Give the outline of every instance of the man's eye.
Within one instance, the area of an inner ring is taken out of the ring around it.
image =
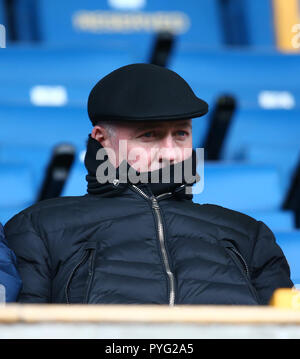
[[[155,135],[154,131],[151,131],[147,132],[141,135],[141,137],[151,138],[152,137]]]
[[[180,130],[176,132],[178,133],[176,134],[179,134],[181,136],[189,135],[188,134],[186,131]]]

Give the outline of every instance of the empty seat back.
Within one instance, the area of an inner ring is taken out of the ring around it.
[[[289,231],[295,229],[294,216],[293,212],[289,211],[284,211],[280,210],[274,211],[255,211],[251,210],[253,211],[249,211],[243,212],[246,214],[256,219],[256,220],[264,222],[273,232],[276,231]]]
[[[46,169],[51,157],[51,146],[35,145],[30,144],[26,145],[0,144],[0,162],[4,163],[8,163],[12,161],[15,163],[25,165],[31,170],[33,177],[34,190],[37,192],[41,184],[41,182],[44,177]]]
[[[270,110],[241,110],[236,112],[233,122],[229,130],[224,146],[222,155],[224,159],[232,159],[240,155],[248,146],[253,145],[286,146],[299,146],[300,130],[300,111]]]
[[[279,210],[283,195],[280,188],[278,173],[276,169],[270,166],[249,165],[245,164],[217,163],[211,163],[207,161],[204,165],[204,175],[199,169],[200,180],[193,188],[194,197],[193,201],[200,204],[209,203],[218,205],[240,211],[248,211],[252,210],[261,211]]]
[[[246,40],[245,45],[258,48],[267,47],[271,48],[276,46],[275,25],[273,12],[272,1],[248,0],[239,1],[233,0],[236,6],[242,6],[243,10],[243,18],[246,24],[245,28],[246,32],[245,36]]]
[[[276,238],[276,242],[277,242],[283,251],[285,255],[290,266],[291,272],[291,278],[295,284],[299,289],[300,285],[300,263],[299,259],[300,251],[300,231],[294,231],[290,232],[286,231],[276,231],[274,233]]]
[[[0,0],[0,24],[4,25],[5,27],[6,23],[6,16],[5,11],[4,0]]]
[[[30,170],[27,166],[18,164],[10,163],[12,164],[4,163],[0,163],[0,207],[3,208],[8,207],[25,206],[31,204],[34,199],[34,192],[33,187],[32,174]]]
[[[7,32],[6,25],[6,20],[4,4],[4,0],[0,0],[0,48],[2,48],[6,46],[6,39],[8,34],[5,32]]]
[[[77,48],[71,50],[62,48],[56,49],[46,47],[31,47],[17,46],[19,47],[8,48],[1,54],[0,61],[0,75],[1,79],[0,98],[0,104],[47,106],[60,106],[73,105],[86,107],[88,96],[93,86],[103,77],[115,69],[136,61],[127,54],[126,50],[117,50],[112,51],[107,49],[96,50],[92,49],[81,50]]]
[[[298,50],[293,45],[298,42],[298,37],[293,29],[297,29],[300,22],[300,6],[298,0],[268,0],[264,1],[258,0],[230,0],[226,1],[221,1],[226,20],[225,27],[225,32],[227,33],[228,43],[232,45],[240,45],[249,46],[253,48],[277,48],[278,50],[290,52]]]
[[[0,221],[3,225],[15,215],[22,211],[23,210],[28,207],[27,203],[26,205],[16,206],[9,206],[1,207],[0,205]]]
[[[196,93],[200,96],[211,101],[224,94],[231,94],[236,98],[238,106],[242,108],[271,109],[286,109],[291,110],[300,108],[300,87],[294,74],[300,72],[300,65],[299,56],[294,54],[284,55],[274,51],[267,52],[247,50],[236,50],[186,51],[179,49],[174,54],[170,62],[170,68],[178,73],[189,83]]]
[[[239,159],[243,160],[249,163],[265,165],[272,165],[278,168],[282,190],[286,193],[291,183],[292,178],[298,162],[300,159],[300,150],[299,146],[287,145],[284,146],[280,145],[275,146],[271,144],[252,144],[245,147],[241,151],[239,155]]]
[[[89,44],[100,45],[103,41],[117,44],[121,42],[127,43],[132,50],[140,54],[141,59],[148,54],[152,41],[153,36],[157,31],[168,30],[180,35],[184,40],[208,46],[218,46],[222,41],[222,32],[220,27],[218,2],[214,0],[191,0],[185,3],[179,0],[169,1],[150,0],[152,1],[140,0],[126,1],[118,0],[100,1],[92,0],[75,0],[62,4],[57,0],[50,1],[41,0],[35,3],[35,10],[37,14],[37,27],[41,41],[48,43],[85,45]],[[17,10],[22,18],[22,7],[17,6]],[[21,0],[27,2],[31,0]]]
[[[67,142],[76,146],[85,147],[86,142],[92,126],[87,115],[86,109],[80,109],[65,107],[60,108],[52,107],[3,107],[0,107],[1,128],[0,137],[0,143],[5,144],[9,144],[13,143],[22,150],[22,145],[31,145],[52,147],[61,142]],[[16,135],[16,129],[17,127],[18,135]]]
[[[87,171],[83,163],[77,158],[76,163],[75,161],[74,165],[71,170],[70,173],[69,177],[66,182],[62,193],[62,196],[78,196],[85,195],[87,192],[87,183],[86,179]]]

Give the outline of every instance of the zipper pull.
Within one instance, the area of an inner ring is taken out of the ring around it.
[[[159,209],[158,201],[157,200],[155,196],[153,196],[151,197],[152,203],[152,207],[155,209]]]

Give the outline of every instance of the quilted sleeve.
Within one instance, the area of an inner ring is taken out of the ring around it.
[[[30,303],[46,303],[51,301],[51,280],[49,255],[46,243],[41,237],[34,227],[28,214],[22,212],[14,217],[6,224],[4,229],[8,244],[8,245],[15,254],[17,258],[17,265],[23,284],[18,300],[19,302]]]
[[[290,278],[290,268],[283,252],[277,243],[273,233],[263,222],[258,221],[258,229],[253,251],[251,264],[250,266],[252,283],[256,289],[261,301],[261,304],[268,304],[274,291],[279,288],[289,288],[293,287],[293,283]]]
[[[16,266],[16,258],[13,252],[8,248],[6,239],[5,239],[2,225],[0,223],[0,284],[3,286],[5,290],[3,294],[5,294],[5,298],[2,298],[7,302],[16,302],[21,286],[21,280],[18,272]]]

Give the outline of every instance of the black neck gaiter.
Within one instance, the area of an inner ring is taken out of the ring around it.
[[[179,187],[183,185],[190,187],[200,179],[196,170],[197,164],[196,153],[194,149],[191,157],[181,162],[168,166],[168,170],[163,168],[150,172],[138,172],[124,160],[117,169],[109,162],[107,153],[102,159],[96,159],[97,152],[104,147],[89,135],[87,146],[87,150],[85,158],[85,166],[88,172],[86,179],[88,183],[87,191],[91,194],[100,194],[104,196],[108,196],[113,193],[114,196],[123,191],[126,186],[119,186],[116,188],[113,183],[114,180],[119,180],[120,183],[133,184],[137,186],[143,183],[147,183],[154,195],[157,195],[168,192],[173,192]],[[96,170],[105,163],[106,171],[102,171],[105,176],[101,177],[101,171]],[[193,195],[187,195],[187,198],[191,199]]]

